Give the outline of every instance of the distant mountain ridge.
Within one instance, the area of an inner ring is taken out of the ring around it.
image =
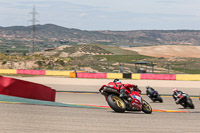
[[[52,24],[47,24],[43,25],[36,25],[36,38],[39,40],[57,41],[61,40],[65,40],[70,42],[81,43],[98,43],[112,45],[119,45],[140,46],[163,45],[174,45],[178,44],[185,45],[200,45],[200,31],[198,30],[144,30],[122,31],[111,31],[107,30],[99,31],[89,31],[63,27]],[[29,39],[31,38],[32,26],[13,26],[9,27],[0,27],[0,39],[6,39],[10,38],[14,39],[16,38],[19,40],[23,38],[23,41],[25,38]]]

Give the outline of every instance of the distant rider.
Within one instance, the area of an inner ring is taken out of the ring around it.
[[[154,91],[155,91],[152,87],[148,86],[146,88],[146,92],[149,97],[152,98],[153,96]]]
[[[115,79],[114,81],[109,83],[108,85],[112,85],[113,87],[118,89],[120,93],[120,95],[119,96],[123,98],[128,98],[127,90],[134,91],[140,92],[138,93],[141,94],[141,90],[136,86],[138,85],[128,84],[122,84],[120,80],[119,79]]]
[[[176,88],[173,88],[173,95],[172,95],[177,105],[178,104],[179,104],[180,99],[178,98],[180,94],[181,95],[185,94],[185,93],[181,91]]]

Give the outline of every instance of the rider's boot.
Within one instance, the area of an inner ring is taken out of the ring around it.
[[[181,103],[180,102],[180,99],[178,99],[174,102],[177,104]]]

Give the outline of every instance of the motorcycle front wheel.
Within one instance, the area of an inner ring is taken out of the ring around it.
[[[108,96],[107,99],[108,105],[116,112],[122,113],[125,112],[126,108],[126,105],[124,101],[119,97],[115,95],[112,94]]]
[[[142,111],[147,114],[151,114],[152,112],[152,108],[149,103],[144,100],[141,102],[143,102],[142,105]]]
[[[160,103],[163,103],[163,100],[160,96],[159,94],[157,98]]]
[[[193,104],[191,99],[189,97],[187,100],[187,105],[192,109],[194,109],[194,104]]]

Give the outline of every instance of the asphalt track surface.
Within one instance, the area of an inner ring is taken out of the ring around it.
[[[1,103],[0,116],[1,120],[0,123],[1,127],[0,129],[0,133],[95,133],[106,133],[123,132],[121,133],[137,132],[152,133],[161,132],[184,133],[182,132],[196,133],[200,133],[200,100],[196,97],[192,98],[193,102],[195,105],[195,109],[185,109],[180,106],[175,104],[171,96],[163,96],[164,103],[153,103],[147,96],[143,95],[142,97],[149,102],[154,110],[165,110],[170,112],[163,112],[155,111],[151,114],[145,114],[142,112],[134,112],[116,113],[110,109],[100,108],[69,107],[48,106],[40,105],[21,104]],[[50,83],[41,81],[45,85],[47,85],[59,91],[82,91],[95,92],[93,93],[76,93],[58,92],[56,96],[56,102],[70,104],[77,104],[98,105],[107,106],[105,99],[102,95],[96,93],[100,87],[100,85],[81,85],[81,83],[73,84],[75,83],[66,84],[58,83],[60,82]],[[156,85],[158,91],[162,94],[171,94],[171,88],[166,88],[164,84]],[[193,86],[189,89],[183,88],[183,90],[191,95],[199,95],[200,90],[197,86]],[[141,87],[141,88],[144,93],[145,85]],[[174,112],[172,111],[188,111],[186,112]],[[35,83],[36,80],[28,79],[29,81],[33,80]],[[194,82],[199,84],[199,81]],[[179,82],[176,86],[179,87]],[[185,81],[182,82],[184,85]]]

